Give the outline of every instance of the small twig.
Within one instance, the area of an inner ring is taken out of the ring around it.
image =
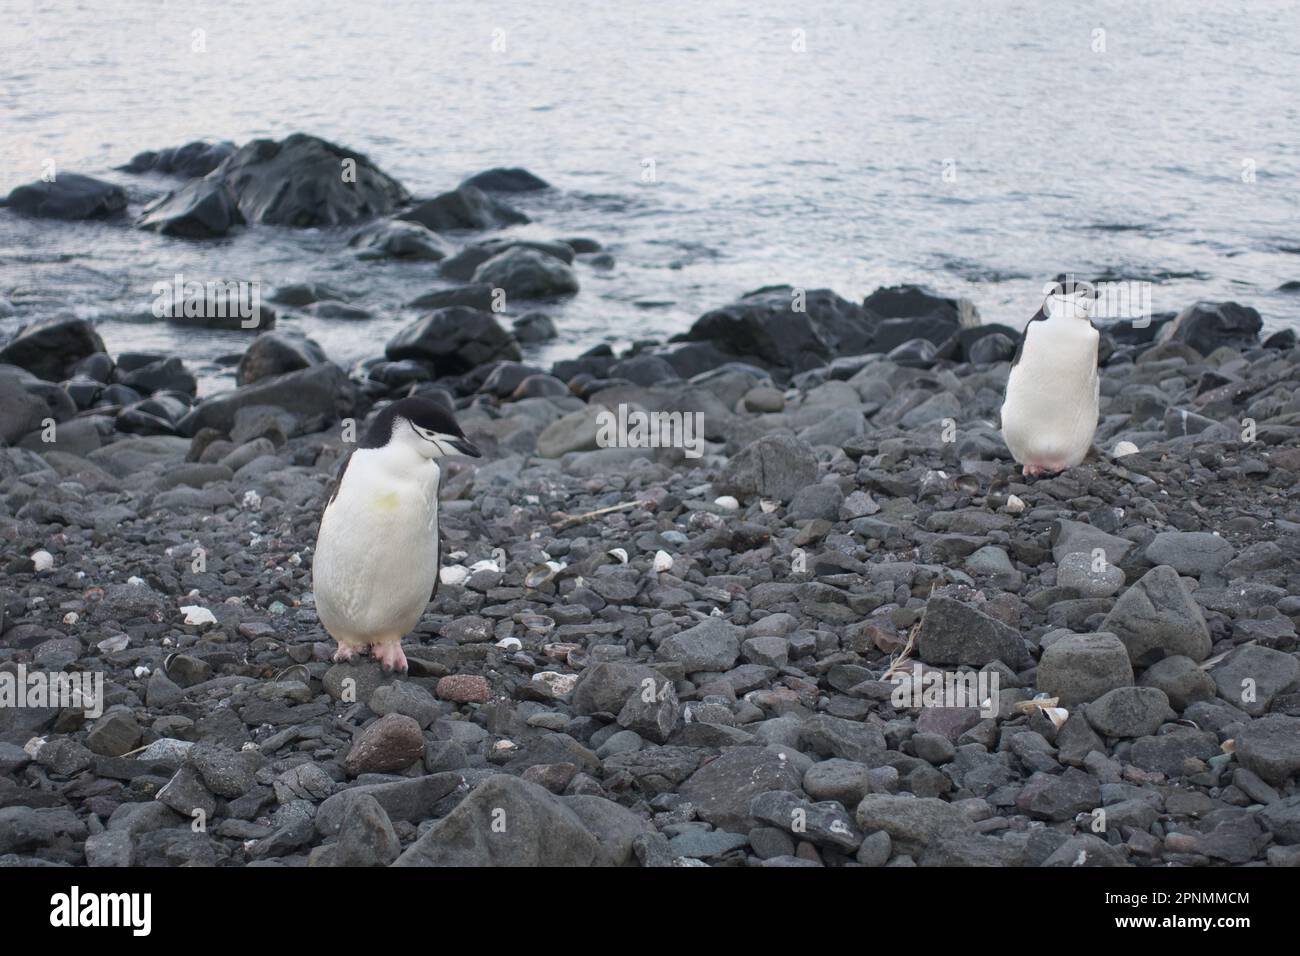
[[[559,522],[553,525],[554,529],[558,531],[584,522],[603,515],[619,511],[627,510],[638,506],[641,502],[631,501],[572,516],[557,511],[557,515],[563,516]]]

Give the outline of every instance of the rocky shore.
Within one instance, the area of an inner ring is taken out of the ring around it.
[[[92,322],[67,315],[30,322],[0,347],[0,693],[36,673],[102,674],[102,709],[0,701],[0,857],[3,865],[412,865],[1115,866],[1300,865],[1300,353],[1293,333],[1264,334],[1257,311],[1229,302],[1104,328],[1097,456],[1060,477],[1023,482],[998,434],[997,417],[1017,332],[979,321],[974,305],[911,286],[877,290],[859,304],[829,291],[770,286],[702,315],[687,334],[537,367],[525,361],[530,343],[555,333],[545,303],[575,293],[603,253],[596,239],[518,240],[481,233],[518,221],[509,193],[547,187],[526,170],[492,170],[437,198],[417,199],[362,157],[307,136],[277,143],[197,145],[138,156],[131,166],[188,178],[137,223],[194,241],[255,221],[294,227],[356,226],[357,254],[432,261],[447,281],[372,361],[344,370],[309,339],[274,328],[277,313],[348,309],[346,294],[312,283],[276,288],[252,326],[229,331],[242,349],[235,390],[201,395],[183,355],[108,353]],[[397,678],[370,662],[337,665],[313,609],[310,570],[318,519],[339,460],[379,404],[415,392],[447,402],[485,458],[443,470],[443,581],[419,628],[403,642],[411,672]],[[8,215],[121,216],[126,203],[85,176],[10,194]],[[698,421],[700,448],[601,439],[601,411]],[[964,673],[982,692],[961,706],[921,691]],[[333,183],[346,160],[355,159],[356,188]]]

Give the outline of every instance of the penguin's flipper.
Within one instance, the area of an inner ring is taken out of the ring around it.
[[[341,486],[346,471],[353,453],[355,449],[350,449],[341,460],[338,467],[333,480],[328,489],[328,493],[326,505],[327,509],[331,503],[332,504]]]
[[[431,594],[429,598],[429,604],[433,603],[436,598],[440,582],[440,576],[441,566],[440,562],[441,552],[441,543],[440,538],[435,543],[435,549],[433,561],[436,570]]]

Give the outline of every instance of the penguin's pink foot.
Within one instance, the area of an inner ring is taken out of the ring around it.
[[[372,657],[381,663],[385,670],[405,673],[408,669],[408,661],[400,645],[400,641],[391,641],[372,645],[371,650]]]
[[[1048,464],[1026,464],[1022,466],[1022,472],[1025,477],[1038,477],[1058,474],[1064,471],[1064,468]]]
[[[339,643],[336,651],[332,658],[334,662],[349,662],[356,658],[359,652],[359,648],[357,646]]]

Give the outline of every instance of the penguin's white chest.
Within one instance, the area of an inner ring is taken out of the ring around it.
[[[397,640],[415,627],[431,597],[439,566],[437,500],[439,467],[429,460],[408,460],[383,449],[360,449],[353,454],[333,502],[327,506],[321,522],[313,565],[313,586],[318,615],[326,631],[340,643],[363,644]]]
[[[1001,414],[1003,436],[1016,462],[1060,470],[1080,464],[1089,450],[1097,427],[1099,411],[1099,381],[1097,370],[1099,333],[1085,320],[1070,318],[1051,318],[1030,323],[1019,362],[1011,370]]]

